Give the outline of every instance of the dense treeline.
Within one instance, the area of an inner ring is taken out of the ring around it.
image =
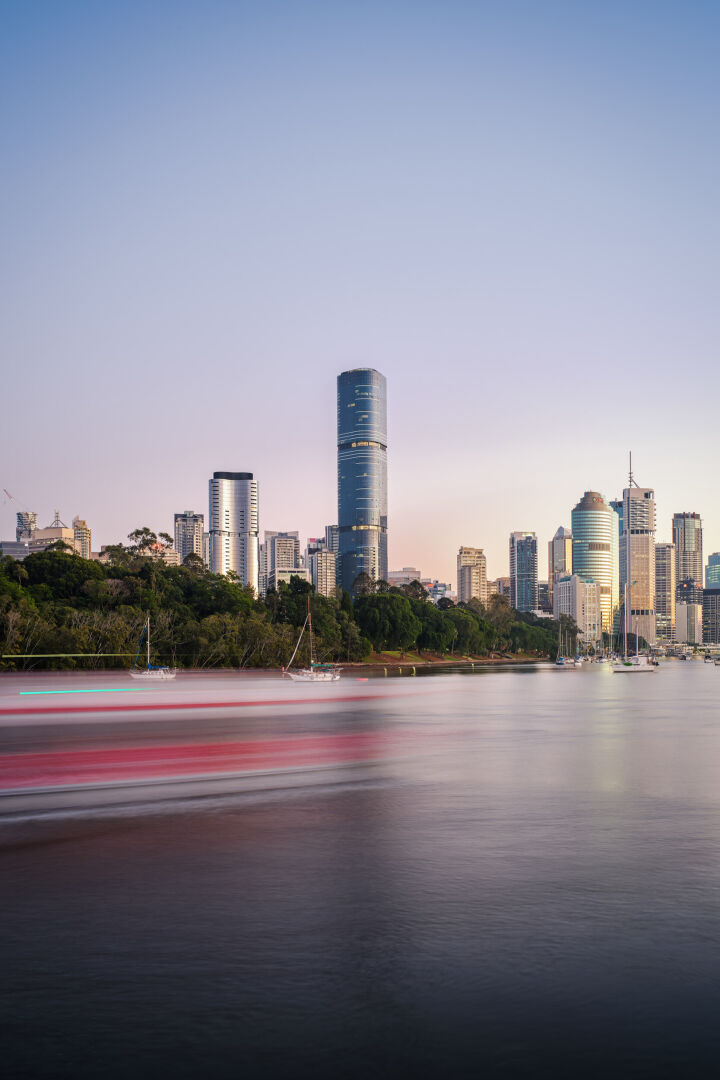
[[[148,612],[151,616],[153,661],[181,667],[279,667],[288,663],[304,621],[310,595],[316,660],[329,663],[365,660],[373,650],[417,650],[452,657],[506,652],[554,656],[557,642],[557,624],[512,611],[504,598],[494,597],[487,609],[477,602],[456,606],[447,600],[433,606],[419,582],[402,588],[389,587],[386,583],[362,583],[354,604],[347,592],[330,599],[315,594],[307,583],[296,577],[261,601],[236,579],[210,574],[195,555],[176,568],[146,554],[149,545],[137,541],[148,530],[137,530],[131,547],[113,546],[107,563],[85,560],[64,550],[52,549],[30,555],[22,563],[7,557],[0,559],[0,665],[4,669],[30,668],[73,669],[128,667],[134,662]],[[309,662],[307,638],[305,634],[295,663]],[[17,654],[30,654],[31,659],[11,659]],[[45,653],[65,656],[42,658]]]

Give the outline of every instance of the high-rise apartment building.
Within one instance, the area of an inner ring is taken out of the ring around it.
[[[572,512],[571,519],[573,572],[584,579],[598,584],[602,630],[609,633],[612,629],[619,602],[619,567],[618,554],[619,548],[618,515],[598,492],[587,490]]]
[[[457,590],[458,602],[467,602],[474,597],[483,603],[487,605],[488,599],[487,567],[485,554],[483,549],[468,547],[461,547],[458,552],[457,559]]]
[[[586,645],[596,643],[601,637],[601,615],[599,587],[595,582],[587,581],[575,574],[557,576],[553,600],[553,617],[558,620],[561,615],[567,615],[573,618],[580,631]]]
[[[337,380],[338,517],[339,539],[338,580],[342,588],[352,592],[354,583],[360,574],[366,574],[373,580],[386,580],[388,569],[387,546],[387,447],[386,378],[375,369],[358,368],[341,373]]]
[[[77,516],[72,519],[72,524],[75,550],[77,554],[86,559],[91,559],[91,531],[86,521]]]
[[[309,568],[313,587],[318,594],[328,597],[334,596],[336,591],[336,554],[324,547],[314,551],[309,557]]]
[[[535,533],[518,531],[510,534],[509,544],[510,584],[510,604],[516,611],[536,611],[538,607],[537,539]]]
[[[676,578],[678,583],[689,578],[702,585],[703,556],[702,551],[702,522],[699,514],[683,512],[674,514],[672,521],[673,542],[676,550]]]
[[[325,544],[328,550],[333,551],[338,558],[339,556],[339,527],[336,525],[329,525],[325,527]]]
[[[676,591],[676,632],[675,639],[678,643],[699,644],[703,641],[703,608],[704,592],[701,583],[689,577],[678,583]]]
[[[209,484],[210,563],[213,572],[224,575],[233,572],[238,575],[241,582],[249,586],[257,593],[259,570],[259,552],[258,548],[259,524],[258,483],[250,472],[215,472]]]
[[[655,544],[655,601],[656,623],[656,637],[658,641],[671,642],[675,640],[676,602],[676,561],[674,544],[670,543]]]
[[[654,645],[656,640],[655,589],[655,503],[653,490],[637,487],[631,476],[631,485],[623,491],[622,532],[620,538],[620,595],[623,615],[628,633],[636,633],[650,645]]]
[[[705,571],[705,585],[706,589],[716,589],[720,588],[720,552],[709,555]]]
[[[24,511],[16,513],[16,542],[23,542],[29,541],[31,533],[37,529],[37,512]]]
[[[204,560],[203,538],[204,532],[204,515],[188,510],[174,515],[174,546],[181,564],[188,555],[193,554]]]
[[[552,540],[548,542],[548,589],[549,603],[552,610],[553,603],[553,587],[554,577],[558,574],[568,575],[572,573],[572,537],[570,529],[560,526],[556,532]]]

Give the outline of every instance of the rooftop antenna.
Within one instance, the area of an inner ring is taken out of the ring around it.
[[[633,476],[632,465],[632,453],[633,452],[629,451],[629,487],[638,486]]]
[[[49,528],[57,528],[61,527],[66,528],[68,527],[60,520],[59,514],[59,510],[56,509],[54,519]]]

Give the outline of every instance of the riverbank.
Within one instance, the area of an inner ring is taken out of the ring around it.
[[[534,663],[550,663],[550,658],[534,655],[516,654],[510,655],[496,654],[474,657],[450,657],[434,654],[404,653],[389,651],[381,653],[373,653],[364,661],[337,664],[342,671],[351,672],[366,671],[370,673],[415,670],[440,669],[453,670],[474,669],[485,666],[512,665]]]

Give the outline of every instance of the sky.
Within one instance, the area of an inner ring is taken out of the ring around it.
[[[0,341],[1,356],[0,483],[18,502],[0,493],[0,538],[13,539],[16,509],[88,519],[96,550],[143,525],[170,532],[175,511],[207,511],[207,483],[214,470],[252,471],[260,482],[260,527],[317,535],[336,518],[335,379],[347,367],[375,366],[388,380],[389,561],[453,583],[458,546],[485,547],[490,578],[507,573],[509,532],[532,529],[539,535],[539,576],[546,577],[546,544],[587,488],[616,498],[625,486],[629,449],[638,484],[656,489],[659,541],[669,540],[672,513],[693,510],[703,515],[705,554],[720,549],[717,406],[720,396],[720,283],[719,6],[714,2],[543,2],[374,2],[94,2],[7,0],[0,7]]]

